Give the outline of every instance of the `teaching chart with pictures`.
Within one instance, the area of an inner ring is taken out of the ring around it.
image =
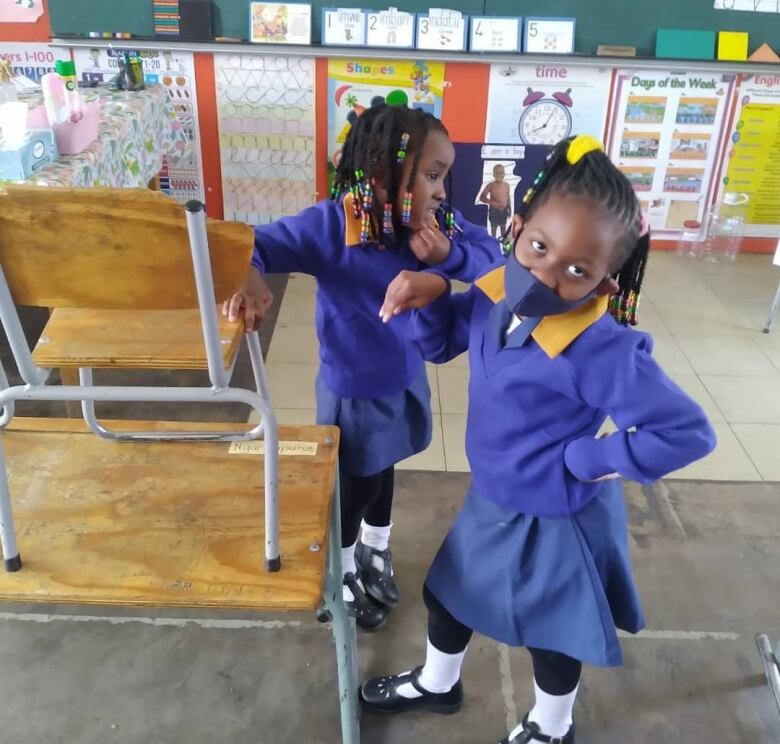
[[[160,176],[160,189],[182,203],[192,199],[204,200],[203,176],[200,158],[200,139],[193,55],[189,53],[155,50],[93,49],[77,48],[73,52],[77,70],[81,78],[86,81],[109,82],[119,71],[119,60],[125,52],[141,59],[146,82],[165,86],[179,122],[191,145],[184,154],[173,162],[165,155]]]
[[[720,184],[721,192],[735,192],[747,194],[749,198],[747,216],[747,234],[756,237],[780,237],[780,129],[780,74],[760,73],[752,75],[741,76],[737,96],[738,103],[737,112],[727,146],[725,171]]]
[[[225,219],[264,225],[287,215],[292,215],[313,204],[316,197],[315,174],[315,149],[314,60],[308,57],[260,55],[219,54],[214,56]]]
[[[679,232],[686,221],[703,221],[715,187],[716,171],[724,141],[727,113],[735,83],[734,75],[631,70],[618,72],[614,95],[615,99],[608,146],[610,156],[632,183],[644,210],[648,213],[652,230],[659,232]]]
[[[589,134],[601,139],[604,133],[612,76],[612,71],[607,69],[570,67],[555,65],[533,64],[514,65],[506,64],[491,64],[485,142],[531,145],[552,145],[573,134]]]

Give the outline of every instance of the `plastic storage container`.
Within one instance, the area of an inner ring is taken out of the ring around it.
[[[711,211],[710,215],[704,254],[707,260],[714,263],[735,261],[740,250],[744,236],[749,198],[747,194],[734,192],[729,192],[724,195],[720,204]]]
[[[677,254],[689,258],[697,258],[703,255],[704,251],[704,245],[702,224],[697,220],[689,220],[684,222],[683,229],[678,239],[676,250]]]

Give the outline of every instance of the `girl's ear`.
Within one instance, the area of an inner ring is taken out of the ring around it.
[[[617,294],[620,288],[618,282],[611,276],[606,276],[596,288],[595,291],[596,296],[611,296]]]
[[[521,232],[524,226],[524,218],[518,214],[514,214],[511,221],[510,226],[510,234],[513,241],[517,239]]]

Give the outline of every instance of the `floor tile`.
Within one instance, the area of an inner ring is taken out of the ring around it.
[[[434,413],[433,420],[432,440],[430,446],[425,451],[403,461],[396,466],[399,470],[423,470],[436,471],[440,472],[445,470],[445,461],[442,436],[442,424],[441,415]]]
[[[667,332],[653,333],[653,356],[665,371],[669,374],[674,374],[693,375],[694,372],[687,358],[671,334]]]
[[[319,363],[318,343],[314,325],[276,323],[268,354],[268,360],[270,364],[277,362],[309,363],[314,364]]]
[[[426,369],[429,385],[431,389],[431,409],[433,413],[440,413],[440,400],[437,365],[431,364],[426,364]]]
[[[463,414],[467,413],[468,393],[469,371],[467,367],[447,365],[440,365],[438,371],[439,387],[442,413],[455,414]]]
[[[764,479],[774,481],[780,481],[780,425],[754,424],[733,424],[732,428],[743,447]]]
[[[762,477],[729,425],[724,423],[714,423],[713,427],[716,432],[718,443],[715,451],[705,458],[683,469],[669,475],[668,478],[686,479],[750,481],[761,481]]]
[[[780,377],[701,376],[702,381],[728,423],[769,424],[780,424]]]
[[[466,416],[462,414],[442,414],[442,424],[444,444],[444,450],[447,472],[470,472],[470,467],[465,452],[465,442]]]
[[[277,323],[290,324],[306,324],[311,325],[315,324],[316,295],[313,291],[303,290],[286,292],[282,301]]]
[[[778,371],[780,373],[780,345],[776,346],[773,346],[767,343],[762,344],[758,341],[757,345]],[[779,323],[777,334],[780,338],[780,325]]]
[[[278,425],[314,425],[316,422],[316,409],[274,408]],[[249,419],[250,424],[259,422],[259,415],[254,410]]]
[[[316,291],[316,279],[312,276],[306,274],[292,273],[289,277],[285,294],[302,292],[315,293]]]
[[[748,338],[708,335],[698,336],[676,336],[675,340],[698,375],[757,376],[777,376],[778,372],[758,345]]]
[[[725,422],[724,415],[717,406],[704,385],[696,375],[679,375],[671,374],[670,376],[680,387],[685,392],[695,401],[700,405],[711,422]]]
[[[316,409],[314,385],[319,365],[315,364],[276,362],[272,362],[268,364],[267,370],[272,402],[275,407],[283,408]]]

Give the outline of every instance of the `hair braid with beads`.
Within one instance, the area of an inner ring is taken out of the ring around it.
[[[650,232],[640,235],[642,222],[640,205],[631,184],[612,162],[602,149],[589,149],[572,160],[570,147],[583,139],[574,137],[561,141],[550,153],[545,164],[516,210],[527,221],[547,201],[554,196],[576,196],[590,199],[606,215],[614,219],[624,227],[624,236],[617,246],[612,267],[619,289],[610,302],[610,312],[622,325],[635,325],[640,292],[650,247]]]
[[[380,185],[386,193],[391,213],[399,194],[407,195],[412,192],[425,142],[430,132],[437,131],[449,136],[442,122],[431,114],[419,109],[384,104],[366,110],[358,118],[348,133],[336,171],[331,196],[335,201],[351,194],[355,216],[361,218],[364,228],[361,233],[362,243],[373,237],[373,216],[368,213],[373,201],[372,183]],[[413,158],[408,183],[401,183],[406,158]],[[448,207],[443,214],[446,226],[451,224],[450,211]],[[402,138],[409,135],[401,156]],[[393,219],[396,229],[399,225],[398,219]],[[385,208],[385,204],[379,204],[380,211]]]

